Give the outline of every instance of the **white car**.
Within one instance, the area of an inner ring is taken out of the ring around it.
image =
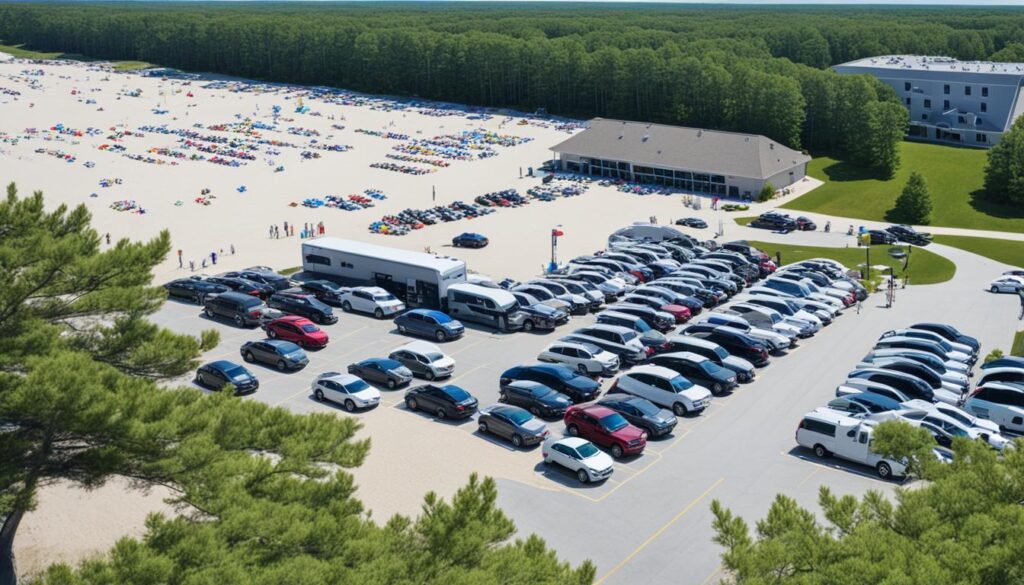
[[[1019,385],[996,382],[992,382],[974,392],[965,402],[963,408],[970,413],[980,418],[988,420],[996,424],[1002,432],[1009,431],[1020,434],[1024,432],[1024,390]]]
[[[619,368],[619,359],[616,355],[590,343],[558,341],[550,345],[537,356],[540,362],[560,363],[570,367],[585,375],[611,375]]]
[[[1000,433],[997,425],[989,421],[977,418],[957,407],[942,403],[932,403],[919,399],[915,399],[902,404],[910,410],[899,413],[906,418],[928,422],[953,435],[967,436],[976,439],[981,439],[997,450],[1002,450],[1013,443]]]
[[[613,393],[617,391],[645,398],[658,405],[671,409],[676,416],[683,416],[690,412],[701,412],[710,405],[712,393],[706,388],[694,384],[673,370],[659,366],[637,366],[619,377],[608,392]]]
[[[343,289],[338,299],[344,312],[354,311],[371,314],[380,319],[398,314],[405,310],[405,305],[391,293],[379,287],[356,287],[348,289]]]
[[[439,347],[431,343],[423,341],[413,341],[402,346],[393,351],[388,357],[399,362],[417,376],[430,380],[449,377],[453,374],[455,365],[454,359],[444,354]]]
[[[989,285],[988,290],[993,293],[1012,293],[1016,294],[1022,288],[1024,288],[1024,277],[1010,275],[1006,275],[995,279]]]
[[[357,376],[345,373],[333,372],[326,372],[318,376],[311,384],[311,389],[317,401],[329,401],[343,405],[346,410],[350,412],[360,409],[374,407],[380,403],[381,395],[379,391]]]
[[[544,464],[558,464],[575,473],[581,483],[597,482],[607,480],[613,473],[613,459],[587,440],[576,437],[568,437],[562,438],[550,437],[544,441],[541,451]]]

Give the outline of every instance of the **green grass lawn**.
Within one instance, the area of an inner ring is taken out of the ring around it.
[[[783,265],[811,258],[829,258],[840,262],[852,269],[864,264],[866,259],[866,248],[840,248],[799,246],[759,241],[749,241],[750,244],[775,257],[776,252],[780,252]],[[922,248],[915,247],[912,252],[907,274],[910,279],[910,284],[934,284],[948,281],[955,275],[956,265],[946,258]],[[872,266],[886,265],[893,268],[896,275],[902,277],[903,259],[895,259],[888,254],[890,246],[871,246],[870,261]]]
[[[936,235],[932,238],[934,242],[958,248],[989,258],[998,262],[1015,266],[1024,266],[1024,241],[1018,241],[990,238],[944,235]]]
[[[86,56],[74,54],[68,54],[56,52],[42,52],[25,49],[23,45],[6,45],[0,44],[0,52],[11,54],[16,58],[31,59],[61,60],[92,61],[97,60]],[[114,69],[120,71],[131,71],[144,69],[154,66],[146,62],[136,61],[113,61]]]
[[[916,170],[925,177],[933,198],[932,225],[1013,232],[1024,232],[1024,209],[990,203],[980,197],[987,158],[987,150],[961,148],[904,141],[901,145],[902,164],[892,179],[881,179],[867,171],[848,163],[824,156],[813,159],[808,168],[808,174],[826,182],[822,186],[782,206],[787,209],[800,210],[844,217],[883,221],[895,221],[890,213],[911,172]]]

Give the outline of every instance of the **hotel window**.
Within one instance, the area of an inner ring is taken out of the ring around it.
[[[927,108],[931,108],[931,100],[929,99],[924,99],[924,107]]]
[[[906,98],[905,99],[906,105],[909,106],[911,105],[911,99],[912,98],[908,97]]]
[[[949,110],[950,108],[950,104],[949,100],[944,100],[943,105],[943,109],[945,110]]]
[[[911,83],[909,82],[905,82],[904,87],[906,92],[907,91],[911,91]]]
[[[988,97],[989,92],[988,91],[988,87],[982,87],[982,97]]]
[[[972,93],[971,86],[967,85],[969,86],[965,86],[964,91],[965,95],[968,96],[972,95]]]
[[[928,115],[925,113],[921,115],[921,119],[924,120],[928,120]]]
[[[987,112],[987,103],[985,102],[981,102],[980,107],[981,112]]]
[[[978,133],[980,134],[976,134],[976,142],[981,143],[987,143],[987,135]]]
[[[951,89],[949,84],[945,84],[944,87],[944,94],[949,95]]]

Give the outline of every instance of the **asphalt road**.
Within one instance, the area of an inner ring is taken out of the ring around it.
[[[515,521],[521,534],[538,533],[566,559],[575,563],[589,558],[598,566],[598,583],[707,583],[720,576],[720,548],[712,542],[710,503],[715,498],[752,523],[764,515],[776,494],[783,493],[814,510],[820,485],[826,485],[839,494],[863,494],[868,488],[890,492],[899,484],[878,480],[871,469],[821,460],[795,446],[793,435],[801,415],[833,398],[835,387],[883,331],[925,320],[949,322],[980,339],[984,354],[996,346],[1006,349],[1018,324],[1016,296],[985,293],[981,288],[1006,267],[952,248],[933,245],[930,249],[949,257],[959,266],[955,278],[947,283],[899,290],[894,308],[883,308],[881,294],[866,300],[861,315],[851,310],[801,346],[758,371],[758,380],[714,401],[705,414],[683,418],[672,436],[650,442],[644,455],[616,463],[615,475],[604,484],[581,486],[570,474],[543,466],[537,448],[517,451],[495,439],[480,437],[473,422],[438,424],[428,417],[407,412],[401,402],[405,391],[385,392],[381,407],[358,414],[375,444],[366,465],[371,471],[355,470],[361,497],[381,517],[396,512],[416,513],[420,496],[443,482],[458,486],[470,470],[499,479],[499,504]],[[396,333],[390,321],[377,321],[368,316],[343,315],[338,324],[326,327],[332,338],[328,348],[311,354],[311,363],[305,370],[287,375],[256,365],[250,367],[262,381],[259,392],[249,398],[303,412],[329,409],[348,417],[340,408],[315,402],[308,391],[311,380],[322,371],[343,371],[348,363],[371,356],[383,356],[409,339]],[[594,318],[576,317],[556,333],[500,335],[472,328],[464,338],[441,346],[458,363],[451,382],[470,390],[484,406],[496,402],[499,373],[514,365],[532,362],[539,351],[557,336]],[[261,338],[261,333],[207,320],[195,305],[170,301],[153,319],[177,331],[193,333],[212,326],[221,331],[222,343],[205,358],[241,360],[237,350],[244,340]],[[762,238],[797,243],[804,237],[820,239],[821,234],[757,234]],[[548,424],[555,434],[565,431],[560,420]]]

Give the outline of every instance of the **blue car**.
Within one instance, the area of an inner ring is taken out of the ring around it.
[[[394,322],[400,333],[429,337],[441,342],[458,338],[464,333],[464,326],[458,321],[441,311],[425,309],[413,309],[395,318]]]
[[[489,242],[488,238],[480,234],[467,232],[456,236],[452,241],[453,246],[460,247],[481,248],[487,246]]]
[[[200,366],[197,371],[195,380],[197,384],[216,390],[221,390],[228,384],[233,384],[236,394],[255,392],[259,386],[258,380],[247,368],[227,360],[220,360]]]

